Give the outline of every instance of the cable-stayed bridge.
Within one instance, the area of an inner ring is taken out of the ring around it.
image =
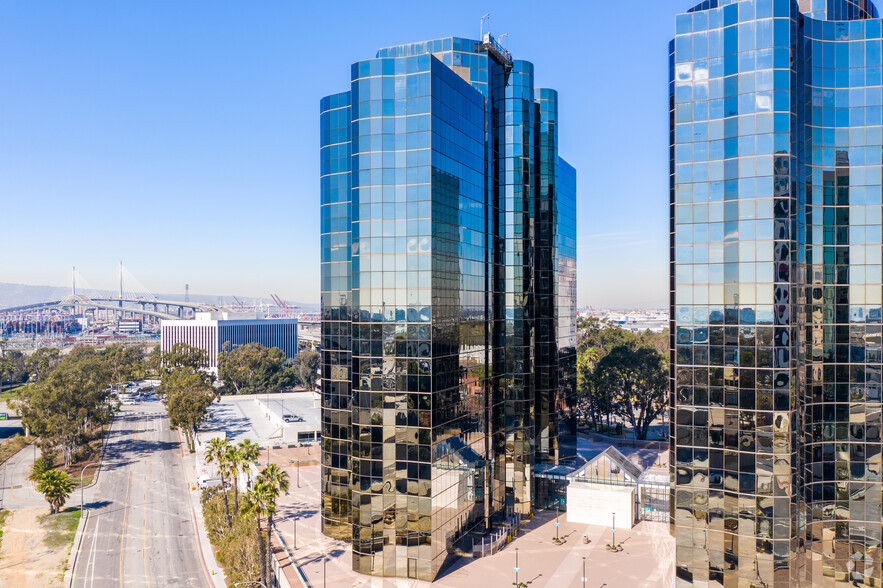
[[[56,310],[73,310],[79,313],[88,310],[105,311],[106,315],[118,314],[122,317],[128,314],[138,314],[163,319],[183,318],[189,311],[204,311],[218,309],[214,305],[185,301],[159,299],[148,291],[120,262],[119,269],[119,288],[116,296],[92,288],[74,267],[72,274],[71,293],[63,298],[0,309],[0,314],[16,314]]]

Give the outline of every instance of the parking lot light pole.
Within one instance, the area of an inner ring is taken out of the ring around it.
[[[616,538],[615,540],[616,534],[615,536],[616,531],[615,524],[615,513],[616,512],[612,513],[612,528],[613,546],[614,550],[616,547]]]
[[[555,524],[556,532],[556,542],[560,541],[559,532],[559,504],[556,498],[556,520]]]

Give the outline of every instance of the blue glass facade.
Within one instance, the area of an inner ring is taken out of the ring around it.
[[[840,0],[747,0],[732,2],[711,0],[676,18],[676,36],[670,47],[671,160],[672,450],[672,530],[677,543],[676,563],[678,586],[872,586],[881,584],[881,338],[881,176],[883,133],[881,23],[871,2]]]
[[[514,60],[489,35],[483,42],[451,38],[380,49],[376,58],[352,64],[350,91],[321,100],[322,165],[323,453],[323,529],[326,534],[353,541],[353,569],[368,574],[433,580],[460,536],[504,513],[530,512],[534,501],[533,464],[554,462],[573,453],[570,408],[575,366],[575,171],[557,155],[557,93],[533,88],[533,64]]]

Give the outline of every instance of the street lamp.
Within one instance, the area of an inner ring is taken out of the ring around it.
[[[616,531],[615,526],[615,513],[616,512],[612,513],[613,520],[612,525],[613,548],[616,549],[616,544],[615,535]]]
[[[586,588],[586,583],[587,579],[586,574],[586,558],[582,556],[583,571],[581,581],[582,579],[582,588]]]
[[[100,462],[91,462],[86,464],[85,464],[81,470],[80,482],[81,484],[81,514],[84,509],[84,487],[83,483],[84,477],[84,473],[87,467],[94,465],[100,465]]]
[[[516,560],[514,569],[515,575],[515,584],[516,588],[519,586],[518,577],[519,570],[518,557],[518,548],[515,548],[515,558]]]
[[[560,542],[559,533],[559,524],[558,520],[559,516],[559,503],[556,497],[556,520],[555,524],[556,530],[556,542]]]
[[[323,588],[327,588],[327,554],[323,554]]]

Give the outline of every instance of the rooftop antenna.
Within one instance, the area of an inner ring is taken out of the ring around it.
[[[484,34],[483,29],[485,21],[486,20],[490,18],[490,13],[488,13],[481,17],[480,39],[481,42],[485,41],[484,40]]]

